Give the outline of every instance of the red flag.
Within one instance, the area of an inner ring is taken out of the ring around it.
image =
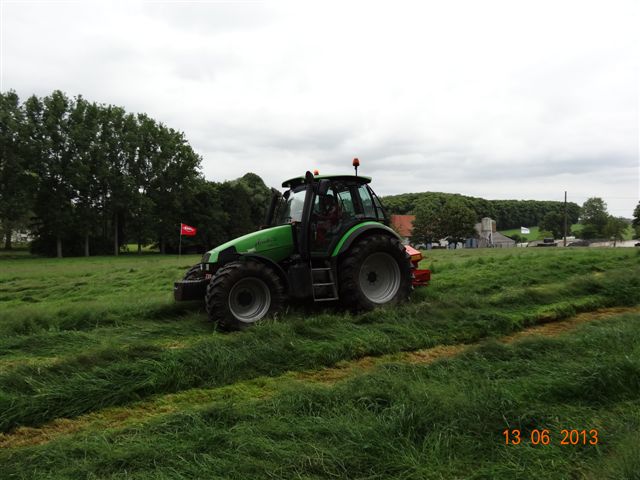
[[[181,223],[180,231],[180,235],[189,236],[195,236],[197,231],[198,230],[194,227],[184,224]]]

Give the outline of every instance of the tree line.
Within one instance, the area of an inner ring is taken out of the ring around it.
[[[26,228],[36,236],[30,247],[34,253],[59,256],[118,253],[124,244],[135,243],[140,251],[142,245],[153,243],[163,252],[175,251],[179,238],[179,223],[185,223],[198,227],[196,238],[185,239],[185,247],[200,250],[253,230],[262,222],[270,192],[260,177],[250,173],[236,180],[219,183],[205,180],[200,172],[201,158],[191,147],[183,134],[143,114],[128,113],[120,107],[87,101],[81,96],[71,98],[58,90],[42,99],[34,95],[22,102],[14,91],[0,93],[0,224],[5,237],[5,248],[11,248],[11,232]]]
[[[556,238],[563,238],[565,230],[565,207],[563,202],[524,200],[491,200],[454,194],[431,192],[402,194],[384,197],[385,206],[390,213],[399,214],[414,214],[412,241],[416,243],[433,243],[445,238],[452,242],[461,242],[467,238],[476,236],[475,225],[483,217],[493,218],[501,230],[516,228],[523,226],[539,226],[541,231]],[[566,219],[568,235],[575,235],[588,240],[599,239],[621,241],[630,223],[634,228],[635,238],[640,238],[640,202],[635,208],[633,221],[610,215],[607,210],[607,205],[601,197],[591,197],[581,206],[568,201]],[[582,226],[579,232],[572,232],[571,225],[579,222]],[[518,242],[522,241],[521,235],[510,236]]]
[[[442,209],[450,200],[471,210],[478,221],[485,216],[495,219],[499,229],[504,230],[526,226],[534,226],[539,224],[546,214],[553,212],[564,215],[564,202],[555,201],[519,200],[490,200],[457,194],[434,192],[425,192],[421,193],[410,193],[388,196],[383,198],[386,209],[392,214],[413,214],[417,215],[419,210],[427,208]],[[580,206],[573,202],[567,202],[567,208],[569,223],[575,223],[579,220]]]
[[[581,211],[580,222],[583,226],[579,234],[580,237],[586,239],[600,239],[613,240],[615,242],[623,240],[625,233],[630,225],[634,228],[634,238],[640,238],[640,201],[634,211],[634,219],[630,221],[624,218],[610,215],[607,210],[607,205],[602,198],[596,197],[592,197],[584,202]]]
[[[196,238],[185,238],[184,248],[199,251],[256,229],[262,223],[270,192],[259,176],[249,173],[238,179],[220,183],[206,180],[200,172],[201,158],[191,147],[183,134],[143,114],[128,113],[120,107],[87,101],[81,96],[70,98],[59,90],[43,98],[33,95],[21,103],[16,92],[10,91],[0,94],[0,228],[5,238],[5,248],[11,248],[12,231],[26,229],[36,236],[30,247],[34,253],[62,256],[118,253],[125,244],[155,244],[163,253],[177,250],[180,222],[198,227]],[[494,218],[501,230],[536,225],[560,238],[563,231],[565,205],[561,202],[525,200],[489,200],[455,194],[425,192],[388,196],[383,199],[389,213],[417,215],[414,225],[415,236],[424,242],[447,237],[458,241],[474,234],[472,226],[484,216]],[[624,221],[610,216],[602,199],[592,198],[581,207],[572,202],[567,203],[568,223],[583,222],[582,238],[620,237]],[[636,208],[634,226],[640,231],[640,205]]]

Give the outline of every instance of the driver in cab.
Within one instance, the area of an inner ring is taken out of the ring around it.
[[[328,194],[319,196],[318,209],[315,214],[317,224],[315,241],[319,244],[324,245],[329,243],[340,222],[341,214],[340,208],[337,200],[335,196],[331,194]]]

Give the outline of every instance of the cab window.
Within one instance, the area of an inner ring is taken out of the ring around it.
[[[361,185],[358,189],[358,193],[362,204],[363,209],[364,217],[377,219],[376,209],[374,206],[373,200],[368,190],[365,185]]]
[[[345,216],[354,217],[356,215],[354,206],[350,190],[343,190],[337,194],[339,201]]]
[[[377,195],[369,188],[367,188],[371,195],[372,196],[378,220],[382,221],[386,221],[385,212],[379,199]]]
[[[281,198],[275,215],[276,221],[276,225],[281,225],[301,221],[305,195],[306,193],[304,188],[297,188]]]

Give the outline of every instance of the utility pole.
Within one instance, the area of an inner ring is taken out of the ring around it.
[[[565,191],[564,194],[564,239],[563,246],[566,247],[567,243],[567,191]]]

